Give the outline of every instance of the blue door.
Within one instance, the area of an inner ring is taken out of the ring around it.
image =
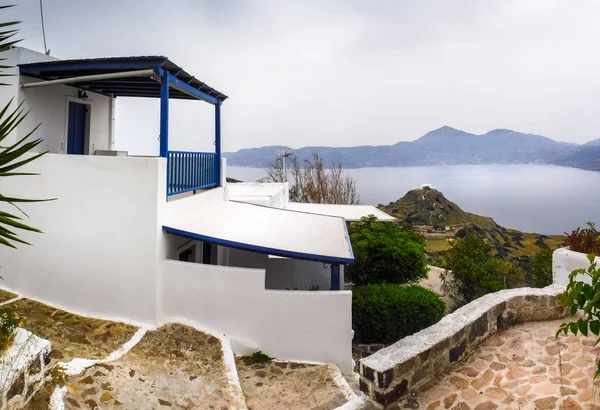
[[[87,108],[85,104],[69,102],[68,124],[67,143],[67,154],[74,154],[83,155],[85,148],[85,138],[86,118]]]

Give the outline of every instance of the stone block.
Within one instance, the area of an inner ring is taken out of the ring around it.
[[[378,403],[384,406],[387,406],[395,403],[408,393],[408,379],[403,379],[400,383],[396,384],[390,391],[384,392],[374,391],[374,400]]]
[[[385,389],[389,387],[393,379],[394,374],[394,370],[393,369],[389,369],[384,372],[377,372],[377,386],[378,388]]]
[[[529,306],[525,306],[518,310],[518,316],[519,320],[524,322],[533,320],[533,307]]]
[[[363,377],[360,377],[359,382],[359,387],[360,391],[364,393],[369,396],[371,396],[371,392],[370,385]]]
[[[471,346],[478,338],[482,338],[488,331],[488,316],[487,312],[470,325],[468,341]]]
[[[8,390],[6,397],[7,400],[11,400],[13,398],[17,395],[23,395],[25,387],[25,375],[23,371],[16,379],[14,379],[12,384]]]
[[[462,357],[466,350],[467,346],[466,340],[462,342],[462,343],[457,346],[454,347],[449,350],[448,357],[449,363],[453,363],[457,361]]]
[[[508,301],[507,306],[509,309],[513,310],[517,310],[522,307],[525,302],[525,298],[522,296],[515,296]]]
[[[497,330],[503,330],[514,324],[518,322],[519,318],[517,313],[515,311],[511,310],[507,310],[507,311],[497,317]]]
[[[371,382],[375,382],[375,371],[371,368],[367,366],[363,365],[361,367],[361,375]]]

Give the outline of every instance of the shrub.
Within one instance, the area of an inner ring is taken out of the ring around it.
[[[535,253],[531,259],[531,270],[533,282],[536,287],[544,287],[552,284],[553,280],[552,269],[552,250],[548,249],[540,249]]]
[[[0,352],[5,351],[9,346],[13,338],[15,330],[20,326],[20,319],[17,313],[11,310],[0,310]]]
[[[588,228],[581,229],[579,227],[570,234],[567,234],[567,238],[566,242],[570,249],[577,252],[600,255],[600,232],[596,230],[594,222],[588,222]]]
[[[249,355],[243,356],[242,355],[241,359],[245,365],[249,366],[257,364],[265,364],[269,363],[274,360],[274,359],[261,351],[256,351]]]
[[[373,284],[357,287],[353,289],[352,319],[355,336],[354,340],[359,343],[392,343],[404,337],[415,333],[439,321],[445,313],[445,304],[439,296],[432,291],[416,285]]]
[[[519,268],[508,262],[491,257],[492,246],[479,239],[473,232],[463,238],[456,240],[451,248],[443,252],[441,257],[443,267],[451,272],[442,275],[442,280],[452,298],[458,307],[486,294],[508,288],[524,286],[524,274]]]
[[[422,237],[402,226],[391,222],[379,222],[373,215],[351,224],[349,230],[355,262],[349,265],[346,271],[347,278],[357,286],[376,283],[404,283],[418,280],[427,277],[427,266],[423,246],[419,241],[423,241]]]

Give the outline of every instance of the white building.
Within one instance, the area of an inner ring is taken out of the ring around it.
[[[31,111],[6,142],[16,142],[41,123],[34,136],[44,138],[41,149],[50,153],[27,165],[26,170],[40,175],[2,178],[2,195],[32,198],[57,198],[50,202],[22,205],[30,217],[26,222],[43,230],[43,234],[24,232],[22,238],[34,244],[15,250],[0,246],[0,286],[51,305],[90,316],[156,325],[175,320],[192,321],[231,338],[235,352],[244,353],[259,349],[280,359],[335,363],[344,371],[351,371],[351,292],[340,290],[343,280],[343,265],[354,261],[345,220],[373,214],[384,220],[392,218],[370,206],[339,206],[289,203],[282,184],[226,184],[224,161],[221,157],[220,110],[226,96],[198,80],[164,57],[136,57],[61,61],[20,47],[1,53],[6,65],[15,65],[14,76],[2,80],[11,84],[0,88],[0,104],[13,100]],[[115,153],[115,98],[122,96],[160,98],[160,157],[134,157]],[[169,99],[203,99],[215,108],[215,153],[169,151]]]

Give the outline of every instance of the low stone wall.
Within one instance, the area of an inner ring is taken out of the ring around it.
[[[565,289],[557,284],[542,289],[524,288],[506,290],[486,295],[468,304],[443,318],[440,322],[415,334],[402,339],[394,344],[360,360],[359,370],[360,376],[360,389],[374,401],[386,409],[408,393],[426,389],[441,375],[467,356],[483,341],[497,331],[519,322],[549,320],[560,318],[566,315],[566,309],[557,303],[556,297]]]
[[[13,343],[0,357],[0,409],[22,409],[38,390],[42,387],[50,359],[49,355],[51,346],[49,341],[41,338],[19,327],[16,331]]]

